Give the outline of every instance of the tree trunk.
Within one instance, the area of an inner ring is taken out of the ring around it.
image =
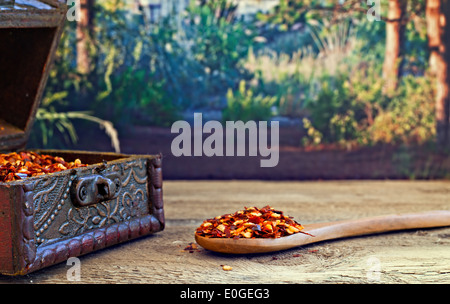
[[[397,88],[399,79],[401,74],[402,46],[404,31],[404,15],[405,15],[407,0],[389,0],[388,18],[386,26],[386,42],[385,57],[383,67],[383,76],[385,83],[384,92],[387,93],[391,92]]]
[[[429,60],[429,70],[432,76],[436,76],[436,73],[439,66],[439,62],[442,60],[441,55],[442,40],[441,39],[442,32],[441,17],[441,0],[427,0],[426,5],[426,17],[427,31],[428,45],[430,53]]]
[[[439,29],[440,41],[439,45],[437,48],[435,56],[436,63],[435,67],[436,69],[435,73],[436,77],[436,98],[435,111],[436,123],[437,143],[442,148],[448,148],[450,144],[449,132],[450,126],[450,70],[449,72],[450,64],[450,0],[442,0],[441,3],[440,30]]]
[[[90,40],[92,36],[93,28],[93,0],[80,0],[80,21],[77,22],[77,28],[76,32],[77,42],[76,46],[77,52],[77,68],[79,73],[85,74],[89,73],[91,66],[91,58],[89,49],[90,45]]]

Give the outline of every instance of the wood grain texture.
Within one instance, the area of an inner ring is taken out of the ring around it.
[[[205,181],[164,181],[164,188],[165,228],[162,232],[85,255],[80,257],[81,275],[80,281],[68,282],[67,275],[72,268],[64,262],[25,276],[17,277],[0,276],[0,283],[64,284],[69,283],[95,284],[126,283],[134,284],[149,283],[199,283],[245,284],[284,283],[450,283],[450,228],[419,229],[321,242],[274,253],[246,255],[230,255],[211,252],[200,248],[190,251],[184,249],[194,241],[193,233],[204,219],[239,210],[244,206],[263,206],[268,204],[284,212],[306,226],[313,223],[357,219],[388,214],[424,212],[430,210],[449,210],[450,181],[365,181],[315,182]],[[224,271],[220,265],[232,266],[232,271]]]
[[[9,189],[5,187],[0,187],[0,245],[0,271],[13,272],[13,252],[12,245],[13,243],[12,234],[14,222],[14,215],[11,197],[11,193]]]

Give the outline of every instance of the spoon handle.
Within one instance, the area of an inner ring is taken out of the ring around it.
[[[307,240],[305,244],[340,238],[387,232],[392,231],[435,227],[450,226],[450,211],[444,210],[431,211],[416,213],[389,215],[366,218],[325,223],[321,223],[306,225],[304,231],[315,236]]]

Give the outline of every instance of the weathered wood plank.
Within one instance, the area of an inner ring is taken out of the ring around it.
[[[184,250],[194,240],[193,235],[195,229],[204,219],[234,211],[246,206],[268,204],[284,211],[302,223],[337,220],[396,213],[415,212],[439,209],[450,210],[450,181],[366,181],[314,182],[268,182],[252,181],[200,182],[166,181],[164,185],[166,228],[162,232],[81,257],[81,283],[299,283],[450,283],[450,228],[428,229],[352,238],[321,243],[276,253],[245,256],[230,256],[208,252],[200,248],[191,252]],[[70,267],[63,263],[26,276],[14,278],[0,276],[0,283],[67,283],[67,273]],[[220,265],[232,266],[232,271],[224,271]]]

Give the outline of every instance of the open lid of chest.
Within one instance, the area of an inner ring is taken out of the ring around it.
[[[39,106],[63,26],[67,9],[65,3],[54,0],[0,0],[0,151],[11,151],[25,147]]]

